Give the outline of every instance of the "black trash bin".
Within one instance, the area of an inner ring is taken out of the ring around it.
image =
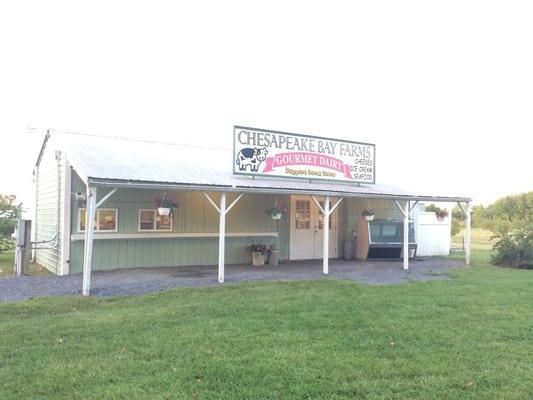
[[[344,240],[343,251],[343,256],[344,260],[352,260],[353,258],[353,241],[350,239],[346,239],[348,240]]]

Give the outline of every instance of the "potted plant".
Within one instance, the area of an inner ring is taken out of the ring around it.
[[[287,209],[284,208],[276,204],[275,205],[265,210],[265,213],[270,216],[273,220],[280,220],[283,214],[287,213]]]
[[[158,214],[162,216],[168,216],[174,209],[178,208],[179,204],[177,202],[170,198],[165,194],[162,198],[157,198],[154,200],[155,206],[158,210]]]
[[[375,216],[375,212],[371,209],[366,209],[362,211],[361,216],[363,216],[364,217],[366,221],[373,221]]]
[[[435,214],[437,218],[437,220],[442,221],[446,218],[449,214],[447,209],[439,209],[435,211]]]
[[[86,194],[82,192],[74,192],[73,195],[74,200],[76,200],[78,208],[86,208]]]
[[[428,212],[434,212],[436,216],[438,221],[443,221],[449,214],[447,209],[441,209],[433,203],[425,207],[425,211]]]
[[[251,244],[248,248],[248,249],[252,254],[252,264],[255,266],[261,266],[265,264],[265,259],[266,255],[268,252],[268,247],[264,244]]]

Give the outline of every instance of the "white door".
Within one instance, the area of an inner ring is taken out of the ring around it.
[[[290,227],[290,260],[323,258],[323,227],[324,217],[312,199],[308,196],[291,196]],[[329,257],[333,258],[337,257],[338,209],[336,209],[330,217]],[[324,204],[324,199],[318,199],[322,208]],[[336,201],[330,200],[330,208]]]

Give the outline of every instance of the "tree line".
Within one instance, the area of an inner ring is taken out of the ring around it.
[[[492,262],[496,264],[513,266],[523,268],[533,268],[533,191],[525,193],[501,198],[489,206],[478,205],[473,207],[472,220],[472,226],[489,230],[495,234],[496,241],[493,247],[494,251],[492,258]],[[459,215],[454,208],[454,215],[459,221],[464,219],[464,215]]]
[[[479,205],[473,207],[472,220],[473,226],[483,228],[491,231],[497,234],[503,234],[508,233],[514,230],[527,228],[531,229],[533,226],[533,190],[531,192],[510,196],[503,197],[492,204],[487,206]]]
[[[0,194],[0,253],[12,249],[14,245],[11,235],[13,234],[17,221],[21,217],[22,203],[16,201],[16,196],[12,195],[4,195]]]

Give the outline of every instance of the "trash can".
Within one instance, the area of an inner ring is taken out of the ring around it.
[[[356,231],[351,231],[350,233],[350,237],[352,244],[352,259],[356,261],[357,255],[356,249],[357,245],[357,238]]]
[[[279,262],[279,250],[277,246],[275,245],[271,245],[270,247],[268,263],[273,266],[277,266]]]
[[[346,239],[348,240],[344,240],[343,256],[344,260],[352,260],[353,258],[353,243],[351,239]]]

